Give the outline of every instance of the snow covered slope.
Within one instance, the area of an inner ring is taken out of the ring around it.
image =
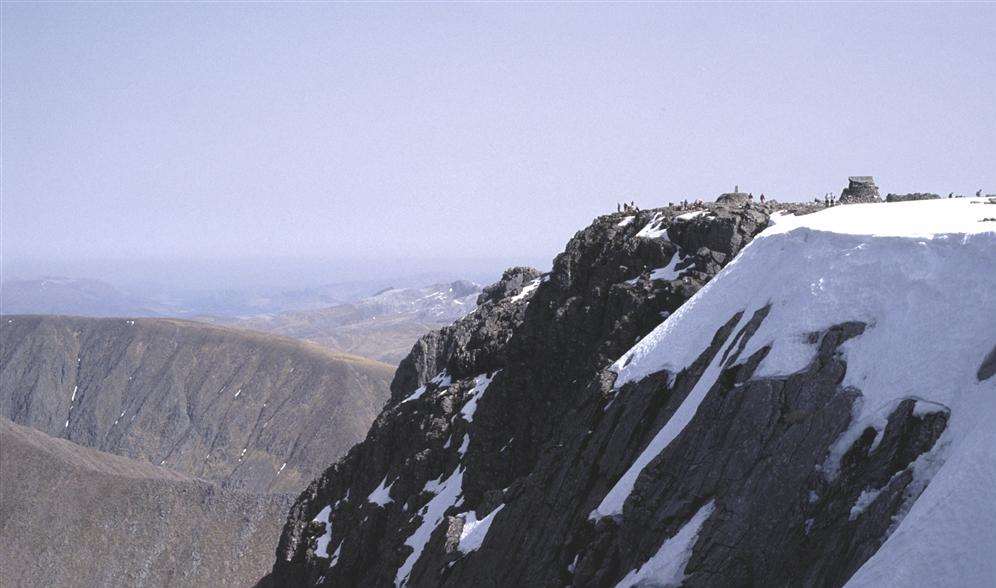
[[[843,206],[800,217],[782,216],[691,300],[614,364],[617,388],[665,369],[672,377],[691,365],[726,319],[744,310],[738,329],[758,310],[770,305],[770,311],[742,352],[747,357],[770,345],[753,378],[787,376],[803,370],[813,359],[817,349],[809,335],[849,321],[865,323],[869,328],[840,347],[848,366],[842,387],[852,386],[863,394],[853,421],[831,451],[823,470],[828,479],[835,476],[842,456],[868,426],[876,429],[880,438],[888,417],[904,399],[917,399],[915,412],[950,411],[949,425],[933,450],[913,463],[914,484],[927,487],[883,545],[849,582],[855,586],[908,585],[994,585],[996,576],[996,378],[981,379],[981,367],[996,346],[996,222],[982,220],[996,215],[996,205],[986,200],[957,199],[902,203]],[[593,517],[619,515],[643,467],[660,454],[690,422],[719,372],[717,361],[595,511]]]

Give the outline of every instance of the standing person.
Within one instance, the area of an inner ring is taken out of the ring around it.
[[[824,200],[824,207],[827,208],[830,206],[829,196],[825,195]]]
[[[976,197],[981,197],[982,195],[982,189],[978,189],[976,193]]]
[[[760,195],[760,203],[763,204],[765,203],[765,195],[766,194],[762,193]]]

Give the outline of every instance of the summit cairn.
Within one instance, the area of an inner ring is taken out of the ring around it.
[[[872,176],[851,176],[849,179],[849,186],[842,191],[838,203],[843,204],[881,202],[878,189]]]

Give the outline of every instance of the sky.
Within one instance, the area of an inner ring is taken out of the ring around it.
[[[2,183],[0,255],[6,268],[31,267],[53,272],[128,261],[131,267],[182,267],[183,260],[225,266],[226,260],[277,268],[288,258],[367,268],[540,264],[548,263],[574,233],[627,199],[649,208],[685,198],[711,198],[734,187],[785,200],[807,199],[843,188],[849,175],[874,175],[883,192],[996,192],[996,4],[525,4],[4,3],[2,7]]]

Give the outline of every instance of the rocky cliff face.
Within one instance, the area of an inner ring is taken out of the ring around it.
[[[963,260],[980,267],[993,263],[991,240],[949,250],[972,241],[939,239],[925,258],[922,236],[863,243],[862,238],[801,229],[788,238],[767,238],[749,259],[733,258],[770,222],[773,209],[727,201],[694,212],[663,209],[602,217],[573,238],[547,275],[516,268],[483,294],[479,310],[450,327],[423,338],[397,372],[390,402],[363,442],[311,484],[290,511],[269,582],[275,585],[563,586],[658,585],[842,585],[877,552],[916,502],[957,437],[949,433],[953,401],[939,389],[968,390],[984,399],[991,389],[992,344],[981,343],[996,324],[948,326],[960,337],[972,332],[970,351],[951,353],[949,380],[927,381],[929,402],[905,387],[892,397],[883,392],[899,375],[917,371],[916,352],[903,357],[911,363],[883,380],[869,365],[889,366],[881,340],[900,326],[940,332],[947,316],[936,325],[894,319],[845,302],[849,296],[883,301],[879,309],[901,309],[888,283],[932,309],[935,294],[924,286],[923,263],[952,274],[929,282],[938,286],[966,273]],[[833,208],[816,215],[847,227],[860,225],[863,211],[880,211],[871,226],[881,229],[929,202]],[[957,306],[975,299],[987,309],[995,303],[984,287],[960,284],[947,295]],[[879,345],[877,352],[853,355],[859,345]],[[801,301],[818,301],[815,308],[791,310]]]
[[[329,456],[341,455],[363,435],[386,400],[390,370],[385,364],[329,352],[313,345],[269,335],[167,319],[99,319],[33,316],[3,316],[0,322],[0,416],[88,447],[161,465],[209,480],[254,491],[296,492],[327,465]]]
[[[97,451],[14,424],[0,416],[0,461],[3,465],[3,491],[0,495],[0,563],[4,587],[73,586],[250,586],[267,573],[275,540],[290,501],[287,497],[220,489],[211,483],[144,462]]]
[[[452,575],[460,569],[452,542],[432,531],[448,526],[451,536],[465,515],[444,524],[443,514],[477,512],[483,517],[515,495],[522,495],[541,473],[548,473],[550,459],[566,450],[565,437],[590,428],[591,408],[600,405],[611,381],[604,369],[697,291],[767,224],[769,209],[737,204],[689,210],[661,209],[602,217],[572,239],[547,276],[527,268],[510,269],[499,283],[484,290],[478,310],[451,326],[423,337],[396,372],[389,406],[377,419],[366,441],[312,484],[296,504],[282,540],[275,573],[280,582],[317,582],[322,577],[345,583],[435,582],[440,564]],[[430,490],[460,475],[461,504],[438,509]],[[329,527],[336,530],[328,553],[342,545],[331,570],[328,559],[315,554],[315,542]],[[366,499],[376,489],[390,486],[391,501],[382,506]],[[324,506],[338,502],[330,524],[312,522]],[[584,417],[570,416],[585,405]],[[610,417],[598,408],[599,421]],[[553,573],[558,577],[569,561]]]

